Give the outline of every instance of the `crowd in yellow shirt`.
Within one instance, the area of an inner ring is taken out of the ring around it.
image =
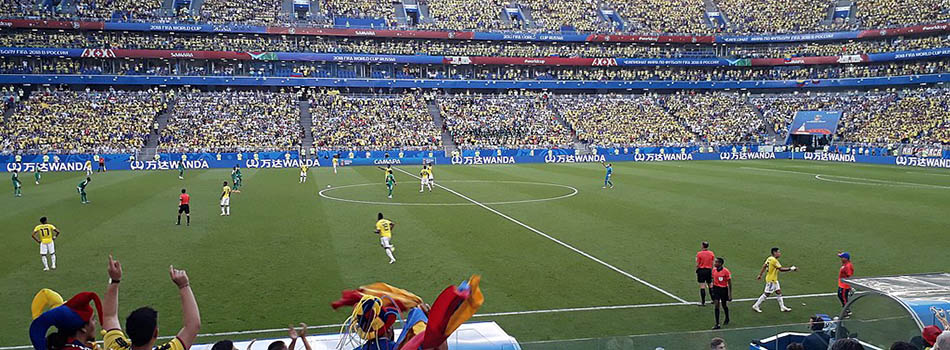
[[[209,92],[194,91],[182,93],[178,96],[172,115],[162,134],[160,149],[166,151],[217,152],[283,150],[298,148],[303,131],[299,124],[299,108],[294,94],[282,92],[256,91],[237,91]]]
[[[396,148],[413,149],[438,149],[441,145],[441,131],[436,129],[433,119],[427,109],[427,105],[422,96],[410,94],[391,96],[340,96],[317,94],[311,100],[311,114],[313,118],[312,132],[315,146],[320,149],[392,149]]]
[[[570,147],[571,139],[568,131],[556,117],[553,110],[547,106],[547,99],[541,95],[461,95],[440,97],[439,102],[442,116],[445,120],[447,129],[451,134],[457,146],[468,148],[499,146],[504,147]]]
[[[149,136],[149,128],[154,120],[165,108],[165,95],[155,90],[129,91],[74,91],[55,89],[46,89],[33,92],[19,104],[3,126],[1,133],[5,149],[32,152],[60,151],[66,153],[112,153],[131,152],[143,146]]]

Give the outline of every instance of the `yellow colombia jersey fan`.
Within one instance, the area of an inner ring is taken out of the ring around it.
[[[376,224],[376,228],[379,232],[380,236],[385,237],[391,237],[392,235],[391,230],[392,226],[392,222],[386,219],[379,219]]]
[[[33,232],[38,234],[41,240],[41,243],[47,244],[53,242],[53,233],[56,229],[56,227],[50,224],[40,224],[35,227]]]
[[[766,282],[778,282],[779,270],[782,266],[776,257],[771,256],[766,259],[767,270],[766,279],[765,277]]]
[[[132,346],[131,342],[120,329],[114,329],[107,332],[104,336],[103,340],[104,350],[130,350]],[[154,349],[169,350],[186,350],[179,339],[175,337],[167,343],[155,346]]]

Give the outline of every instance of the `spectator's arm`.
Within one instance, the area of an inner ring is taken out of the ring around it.
[[[119,282],[122,276],[121,264],[110,255],[109,260],[108,272],[110,280],[105,297],[105,301],[103,307],[103,321],[102,328],[106,330],[121,329],[118,317],[118,294]]]
[[[171,265],[169,269],[171,278],[178,288],[180,293],[182,306],[183,326],[177,335],[177,337],[185,349],[189,349],[197,336],[201,324],[200,315],[197,303],[191,288],[187,274],[184,270],[177,270]]]

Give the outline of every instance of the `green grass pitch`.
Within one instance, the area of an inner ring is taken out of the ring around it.
[[[772,161],[615,163],[614,189],[601,189],[604,170],[599,164],[466,166],[436,166],[436,182],[499,212],[492,212],[444,189],[419,194],[419,181],[397,170],[398,185],[392,200],[386,198],[382,172],[373,167],[347,167],[335,175],[327,168],[312,168],[308,184],[298,184],[298,169],[268,170],[245,169],[244,189],[231,197],[232,216],[219,217],[218,201],[222,181],[230,180],[226,169],[190,171],[179,181],[177,171],[96,173],[88,189],[90,204],[82,206],[75,188],[82,174],[46,174],[38,186],[24,173],[23,198],[14,198],[11,185],[0,203],[0,234],[5,252],[0,257],[0,346],[27,345],[30,299],[40,288],[51,288],[68,297],[80,291],[103,292],[107,284],[106,261],[110,253],[123,263],[124,275],[120,297],[120,316],[146,304],[160,310],[160,334],[173,335],[180,326],[179,300],[167,272],[169,264],[188,270],[202,313],[202,333],[276,328],[303,321],[315,326],[341,323],[349,311],[331,311],[329,304],[341,291],[380,280],[407,289],[431,302],[443,287],[481,273],[486,301],[481,314],[624,305],[677,303],[673,298],[593,260],[591,256],[687,301],[699,301],[693,257],[704,239],[734,273],[735,299],[758,297],[764,284],[754,279],[771,246],[782,247],[784,265],[798,265],[800,272],[783,274],[781,281],[786,296],[835,292],[839,249],[852,252],[858,276],[932,272],[945,269],[943,236],[950,223],[950,172],[869,165],[776,160]],[[530,348],[584,348],[634,345],[675,347],[670,341],[702,343],[719,334],[736,345],[786,329],[805,331],[804,326],[762,327],[806,322],[809,314],[838,312],[837,299],[828,296],[787,300],[792,313],[780,313],[774,299],[764,304],[764,314],[753,313],[749,301],[732,304],[732,324],[721,331],[662,336],[655,333],[706,331],[713,325],[713,308],[682,305],[518,314],[477,317],[472,321],[495,321]],[[29,237],[40,216],[47,216],[63,233],[56,243],[58,270],[43,273],[37,246]],[[397,223],[393,237],[398,262],[390,266],[372,229],[378,211]],[[178,193],[184,186],[192,196],[192,226],[175,226]],[[638,337],[558,344],[542,343],[549,340],[622,336],[642,335]],[[516,220],[551,237],[545,237],[512,221]],[[584,252],[587,256],[556,243],[554,239]],[[400,166],[415,175],[419,166]],[[257,334],[233,337],[239,339],[269,336]]]

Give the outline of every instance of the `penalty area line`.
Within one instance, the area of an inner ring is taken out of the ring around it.
[[[543,237],[598,263],[628,278],[640,283],[661,293],[677,301],[682,304],[689,304],[689,302],[669,292],[633,275],[610,264],[596,257],[555,238],[547,234],[486,205],[438,183],[435,183],[435,186],[443,189],[484,209],[489,211]],[[398,167],[392,168],[417,179],[421,178]]]

